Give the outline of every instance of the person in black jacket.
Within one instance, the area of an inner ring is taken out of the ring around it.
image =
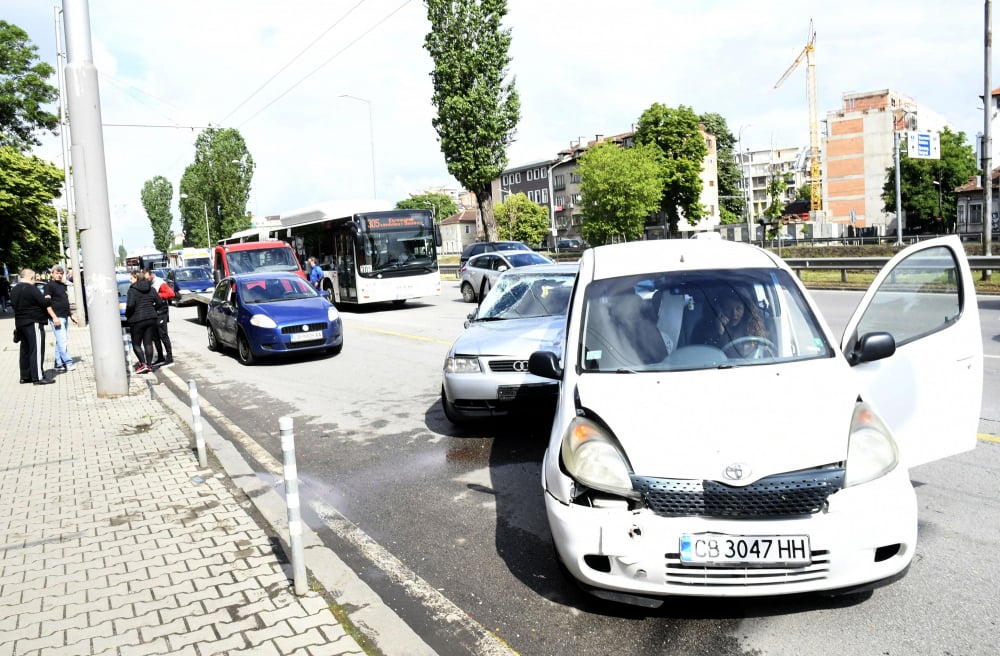
[[[35,286],[35,271],[26,268],[21,271],[19,282],[11,290],[11,304],[14,310],[15,320],[15,332],[19,338],[20,348],[20,384],[31,383],[38,385],[55,383],[54,379],[45,376],[43,366],[44,358],[45,334],[44,327],[50,318],[57,329],[61,325],[61,321],[52,308],[49,301]]]
[[[135,370],[137,374],[151,373],[154,353],[153,340],[158,322],[158,309],[164,302],[141,273],[133,271],[131,275],[132,283],[128,291],[126,306],[126,316],[131,332],[131,337],[134,351],[138,360],[138,364]]]
[[[64,281],[65,269],[60,265],[55,265],[51,271],[51,278],[45,287],[44,295],[50,302],[52,309],[62,324],[58,326],[50,322],[55,338],[55,360],[54,367],[56,371],[71,371],[75,369],[75,364],[68,352],[69,328],[70,321],[77,324],[77,318],[71,310],[67,290],[67,286]]]

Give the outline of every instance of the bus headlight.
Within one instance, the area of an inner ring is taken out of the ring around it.
[[[445,373],[453,374],[482,373],[482,369],[478,358],[473,356],[457,356],[446,358],[444,369]]]

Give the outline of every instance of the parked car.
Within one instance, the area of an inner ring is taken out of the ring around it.
[[[562,347],[566,311],[577,271],[577,264],[543,264],[510,269],[499,276],[496,283],[470,317],[465,330],[453,343],[445,360],[441,400],[446,417],[455,425],[473,420],[508,414],[518,408],[539,406],[550,411],[558,388],[554,381],[534,376],[527,372],[527,359],[532,352],[541,349],[559,351]]]
[[[542,466],[543,497],[556,551],[567,572],[587,590],[602,598],[656,607],[666,595],[737,597],[815,592],[830,594],[867,590],[903,577],[916,553],[917,503],[909,468],[975,447],[982,388],[982,341],[972,275],[960,240],[954,235],[915,244],[896,255],[877,276],[838,342],[794,272],[777,256],[754,246],[721,240],[656,240],[597,247],[583,252],[562,350],[534,352],[529,359],[530,374],[560,382],[554,418]]]
[[[172,300],[175,305],[182,306],[197,303],[193,295],[212,292],[215,287],[211,272],[207,267],[196,266],[194,267],[179,267],[170,270],[165,279],[166,283],[174,290],[175,296]]]
[[[118,295],[120,320],[123,327],[127,324],[126,312],[127,298],[128,291],[131,285],[131,278],[129,274],[125,273],[116,272],[116,283]]]
[[[578,252],[590,247],[588,243],[581,239],[575,238],[571,238],[567,239],[561,239],[556,242],[556,250],[560,252]]]
[[[319,292],[300,276],[294,273],[269,272],[226,277],[221,280],[215,291],[207,310],[208,348],[216,352],[227,346],[236,349],[238,359],[242,364],[251,365],[264,356],[320,351],[335,354],[341,351],[343,344],[342,321],[337,310],[324,293]]]
[[[499,275],[506,270],[518,267],[542,264],[554,264],[553,260],[529,250],[518,250],[514,251],[499,251],[477,255],[473,257],[460,268],[460,288],[464,302],[475,302],[494,285]]]
[[[477,242],[466,245],[463,249],[459,262],[460,266],[465,264],[471,257],[484,253],[498,251],[525,250],[530,251],[533,249],[522,242],[516,241],[495,241],[493,242]]]

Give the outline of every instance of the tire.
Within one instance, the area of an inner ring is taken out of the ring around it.
[[[207,305],[203,303],[198,303],[197,314],[199,324],[203,325],[207,325]]]
[[[449,422],[456,426],[463,426],[469,423],[468,421],[458,414],[453,405],[447,398],[443,385],[441,386],[441,403],[445,416]]]
[[[208,348],[210,351],[217,352],[221,350],[221,344],[218,339],[213,328],[210,324],[207,329],[208,341]]]
[[[253,353],[246,335],[242,331],[237,334],[237,356],[240,363],[246,366],[254,365],[257,359]]]
[[[469,282],[463,282],[461,288],[462,297],[464,302],[469,303],[474,303],[476,300],[476,296],[475,291],[472,286]]]

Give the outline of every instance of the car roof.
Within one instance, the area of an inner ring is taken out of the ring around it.
[[[779,258],[764,249],[748,244],[723,240],[697,239],[666,239],[628,242],[596,247],[583,251],[580,262],[581,268],[592,269],[594,279],[600,279],[671,270],[727,270],[745,268],[787,268]]]

